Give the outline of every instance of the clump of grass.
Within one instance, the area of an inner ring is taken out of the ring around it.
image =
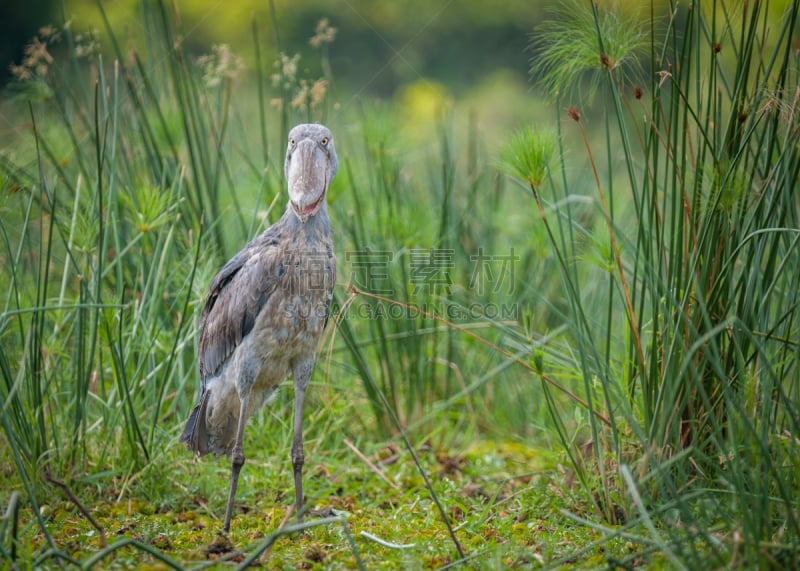
[[[579,237],[591,233],[569,208],[567,174],[545,181],[553,192],[552,213],[546,213],[536,197],[545,225],[552,215],[559,229],[549,233],[571,309],[566,318],[576,366],[584,376],[584,399],[614,419],[608,430],[588,415],[591,457],[571,441],[565,424],[558,430],[587,497],[596,505],[598,516],[612,523],[639,522],[651,542],[677,567],[708,565],[744,567],[797,563],[800,556],[800,523],[795,516],[800,485],[795,468],[800,457],[800,447],[783,439],[800,428],[794,404],[798,397],[796,348],[797,322],[798,218],[794,174],[800,168],[790,133],[798,131],[796,117],[773,111],[795,107],[799,78],[794,64],[798,5],[787,9],[776,24],[778,35],[764,35],[769,17],[762,4],[752,5],[736,22],[724,16],[732,9],[725,1],[706,6],[671,11],[666,36],[643,37],[639,26],[619,14],[601,11],[595,3],[541,27],[537,40],[542,50],[532,69],[553,96],[566,93],[585,69],[596,69],[594,84],[603,86],[609,104],[604,117],[605,153],[594,150],[576,107],[567,112],[580,131],[592,173],[591,185],[606,232],[607,265],[598,276],[576,271],[574,261],[586,247]],[[640,86],[630,93],[622,65],[639,51],[645,39],[650,45],[652,77],[647,93]],[[606,282],[605,297],[598,296],[595,284]],[[559,403],[551,399],[554,418],[561,416]],[[513,168],[514,175],[527,180],[525,168]],[[623,176],[616,174],[621,157]]]
[[[579,0],[566,0],[556,4],[551,11],[551,18],[537,27],[532,37],[531,49],[532,53],[530,72],[540,89],[554,98],[575,95],[590,100],[598,89],[606,72],[613,71],[636,75],[641,73],[641,58],[649,44],[646,27],[638,14],[600,6],[595,2],[590,3],[591,9],[587,10],[586,3]]]
[[[528,182],[533,190],[540,188],[549,177],[551,171],[557,171],[558,167],[556,163],[558,147],[557,133],[553,130],[537,129],[527,125],[514,133],[500,155],[499,167],[505,172]]]

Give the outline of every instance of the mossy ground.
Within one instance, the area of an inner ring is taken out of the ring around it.
[[[441,517],[408,452],[392,442],[362,442],[327,451],[315,450],[305,472],[308,521],[328,516],[339,516],[344,520],[281,536],[257,564],[272,569],[328,569],[357,568],[357,554],[367,569],[434,569],[460,559]],[[598,532],[570,521],[560,510],[581,511],[579,503],[570,498],[561,469],[548,453],[514,443],[482,440],[451,450],[422,443],[416,451],[467,555],[475,557],[470,565],[480,568],[536,568],[563,558],[563,568],[597,568],[629,556],[635,550],[620,539],[570,557],[602,536]],[[149,545],[185,568],[200,565],[237,566],[283,524],[294,524],[295,518],[285,519],[293,498],[289,461],[281,456],[265,462],[265,456],[255,450],[243,469],[230,538],[220,537],[229,472],[227,459],[205,458],[195,463],[176,445],[156,461],[126,493],[115,479],[105,486],[92,486],[79,477],[72,486],[104,531],[108,545],[127,538]],[[99,533],[66,496],[54,488],[42,508],[58,548],[77,560],[85,561],[104,547]],[[99,568],[167,568],[165,564],[139,548],[125,547],[99,561]],[[27,507],[22,509],[19,530],[18,560],[27,561],[43,550],[45,539]],[[358,448],[373,464],[372,468],[352,448]],[[396,546],[386,547],[372,537]],[[346,535],[354,538],[355,551]]]

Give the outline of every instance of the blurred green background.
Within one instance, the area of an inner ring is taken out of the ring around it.
[[[431,2],[420,0],[408,2],[380,2],[372,0],[292,2],[278,0],[274,3],[279,39],[286,41],[307,36],[320,18],[327,17],[338,31],[331,58],[337,81],[345,83],[355,91],[389,96],[401,85],[424,77],[436,80],[459,92],[483,76],[500,68],[511,68],[524,75],[527,68],[526,37],[548,3],[513,0],[497,5],[476,0]],[[213,43],[227,42],[250,63],[252,56],[251,22],[253,17],[270,27],[265,49],[276,52],[269,2],[262,1],[225,2],[217,0],[178,1],[186,45],[193,51],[204,52]],[[24,45],[40,27],[49,24],[60,25],[66,19],[79,29],[103,29],[97,2],[90,0],[68,0],[62,4],[49,0],[11,1],[0,20],[0,58],[4,82],[9,79],[8,65],[22,56]],[[141,40],[139,23],[140,2],[136,0],[102,2],[113,28],[124,32],[130,39]],[[292,52],[291,46],[285,45],[283,51]]]
[[[525,81],[531,55],[527,48],[531,31],[555,3],[550,0],[510,0],[494,3],[477,0],[413,0],[406,2],[383,2],[375,0],[315,0],[303,3],[276,0],[272,6],[266,1],[182,0],[176,3],[184,42],[191,52],[204,54],[213,43],[227,43],[252,68],[253,52],[251,25],[254,17],[261,25],[266,61],[272,61],[280,50],[288,54],[312,51],[311,45],[297,46],[297,38],[310,37],[319,19],[327,18],[338,31],[330,52],[330,61],[339,90],[358,95],[393,96],[401,86],[424,79],[447,87],[447,93],[457,97],[465,94],[483,79],[502,70],[512,70],[517,79]],[[9,63],[21,61],[25,45],[41,27],[50,24],[61,27],[66,21],[77,30],[99,30],[103,49],[108,50],[101,13],[95,0],[12,0],[4,3],[0,20],[0,83],[10,80]],[[141,45],[143,32],[141,22],[144,3],[139,0],[101,1],[112,28],[133,44]],[[641,9],[637,1],[614,2],[625,11]]]
[[[5,84],[11,77],[9,66],[22,58],[24,46],[36,33],[38,29],[57,18],[52,0],[5,0],[0,9],[0,85]]]

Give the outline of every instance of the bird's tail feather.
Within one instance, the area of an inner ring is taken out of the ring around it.
[[[189,450],[200,455],[209,454],[208,437],[206,429],[206,412],[210,391],[204,391],[199,404],[195,406],[191,412],[179,441],[185,444]]]
[[[202,394],[200,402],[191,412],[179,441],[185,444],[189,450],[201,456],[209,453],[220,454],[229,454],[232,447],[236,424],[235,419],[227,417],[226,422],[215,424],[209,421],[208,411],[211,390],[207,388]]]

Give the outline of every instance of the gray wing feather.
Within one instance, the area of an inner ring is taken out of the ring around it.
[[[280,260],[277,247],[278,241],[272,227],[251,242],[224,266],[213,280],[204,306],[198,352],[200,375],[203,381],[217,373],[220,368],[252,329],[259,313],[277,286]]]
[[[329,258],[328,263],[326,266],[326,271],[330,278],[325,294],[326,300],[326,310],[323,328],[327,327],[328,321],[330,317],[331,309],[333,298],[333,291],[336,280],[336,258],[331,249],[328,252]]]

